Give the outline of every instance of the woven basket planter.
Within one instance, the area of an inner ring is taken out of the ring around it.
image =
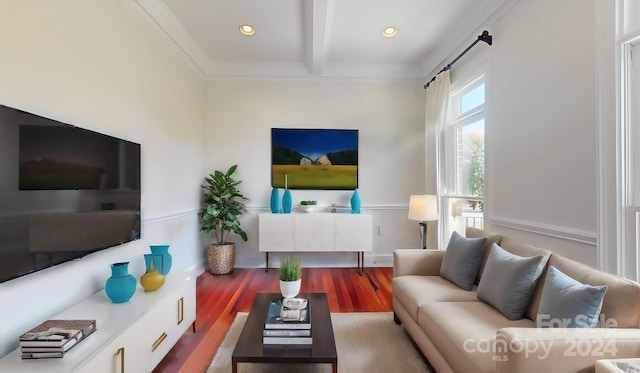
[[[233,271],[235,263],[235,244],[231,243],[226,244],[211,244],[207,249],[207,259],[209,270],[212,274],[227,274]]]

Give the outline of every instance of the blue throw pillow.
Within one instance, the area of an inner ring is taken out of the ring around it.
[[[492,245],[483,273],[478,286],[477,298],[491,305],[499,311],[510,320],[516,320],[521,319],[532,296],[537,281],[542,272],[540,266],[543,256],[523,257],[509,253],[496,244]]]
[[[474,238],[472,239],[463,237],[454,231],[451,237],[441,265],[440,276],[452,282],[462,289],[469,290],[473,288],[481,263],[484,253],[484,247],[486,238]]]
[[[542,294],[536,324],[539,327],[593,328],[597,326],[605,294],[608,288],[606,285],[598,286],[585,285],[570,277],[551,265],[547,273]]]

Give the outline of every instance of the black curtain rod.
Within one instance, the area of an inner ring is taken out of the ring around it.
[[[459,55],[455,59],[440,70],[429,82],[424,85],[424,89],[427,89],[432,82],[436,79],[436,76],[442,72],[449,70],[455,62],[456,62],[474,46],[480,41],[485,41],[488,45],[492,45],[492,37],[487,30],[484,30],[481,35],[478,36],[476,40]]]

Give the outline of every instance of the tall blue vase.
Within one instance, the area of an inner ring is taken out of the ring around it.
[[[290,213],[292,208],[292,199],[290,191],[286,189],[285,188],[282,200],[282,208],[284,213]]]
[[[111,265],[112,275],[106,280],[105,289],[106,294],[113,303],[124,303],[130,300],[135,292],[137,282],[135,277],[128,273],[128,266],[129,262],[119,262]]]
[[[282,207],[281,206],[281,201],[279,193],[279,188],[273,187],[275,188],[272,188],[270,204],[272,214],[273,213],[279,213]]]
[[[154,268],[161,274],[166,276],[169,272],[171,268],[172,264],[172,256],[168,252],[170,245],[151,245],[150,247],[152,255],[154,256]],[[160,256],[161,260],[155,259]],[[145,261],[146,263],[146,256]]]
[[[361,206],[361,202],[360,197],[358,191],[358,189],[355,189],[350,201],[352,212],[353,213],[360,213]]]

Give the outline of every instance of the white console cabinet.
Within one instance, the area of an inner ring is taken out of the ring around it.
[[[72,307],[53,317],[57,319],[95,319],[97,328],[95,332],[70,350],[62,359],[22,360],[19,348],[0,360],[0,372],[71,372],[104,373],[151,372],[189,327],[195,328],[196,303],[196,275],[192,273],[168,273],[164,286],[153,292],[146,292],[140,286],[129,302],[120,304],[112,304],[105,293],[101,291]]]
[[[364,252],[372,251],[372,221],[370,215],[362,214],[330,213],[305,213],[277,214],[265,213],[259,215],[259,251],[265,252],[266,267],[268,271],[268,252],[358,252],[358,268],[361,273],[364,266]]]

